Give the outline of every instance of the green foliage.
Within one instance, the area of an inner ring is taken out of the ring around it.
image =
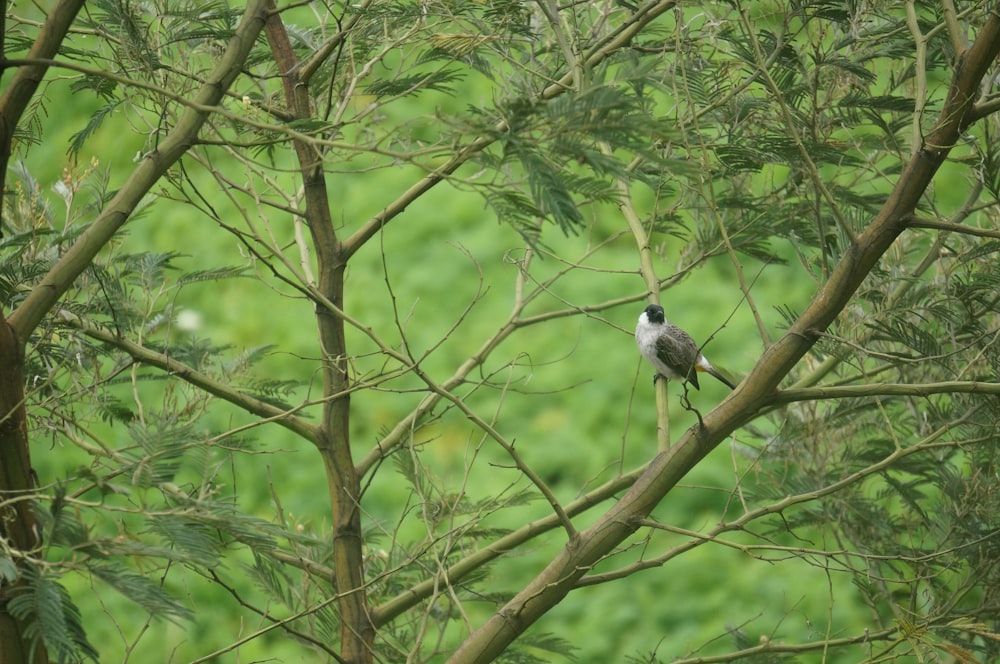
[[[151,615],[189,620],[193,618],[192,612],[179,601],[168,594],[148,576],[131,572],[121,565],[112,563],[88,565],[88,571],[95,577],[112,587]]]
[[[81,614],[57,575],[33,565],[21,566],[22,582],[18,594],[9,601],[7,607],[12,616],[26,625],[25,634],[31,645],[32,652],[41,645],[47,650],[49,658],[61,663],[80,662],[88,659],[97,662],[101,653],[87,640]]]
[[[503,653],[496,661],[506,664],[538,664],[551,661],[554,655],[561,661],[580,661],[574,655],[575,647],[568,641],[552,634],[527,634],[520,642],[518,646]]]
[[[113,115],[116,110],[121,106],[122,100],[115,100],[102,107],[95,113],[91,117],[87,125],[76,134],[74,135],[69,148],[70,154],[76,155],[80,153],[86,143],[93,133],[103,125],[106,118]]]

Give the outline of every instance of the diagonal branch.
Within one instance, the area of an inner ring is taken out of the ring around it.
[[[491,662],[521,634],[573,590],[578,580],[599,560],[633,533],[659,502],[701,459],[770,400],[780,383],[848,303],[863,280],[906,227],[919,200],[962,132],[969,126],[982,78],[1000,54],[1000,14],[994,6],[974,44],[959,57],[942,112],[933,130],[906,167],[882,209],[863,233],[859,234],[832,271],[830,277],[788,332],[769,348],[744,382],[667,452],[659,454],[617,505],[576,540],[573,547],[566,547],[527,586],[477,630],[471,634],[448,661],[456,664]]]
[[[188,107],[178,122],[153,151],[149,152],[117,193],[106,205],[99,216],[76,241],[11,315],[9,321],[22,344],[64,293],[126,221],[142,199],[173,164],[179,160],[194,142],[210,113]],[[266,12],[266,0],[250,0],[239,24],[225,52],[194,98],[196,105],[211,106],[217,104],[238,75],[264,23]]]
[[[0,96],[0,192],[5,191],[6,176],[11,155],[13,136],[23,114],[49,68],[45,63],[19,66],[11,82]],[[40,33],[30,49],[28,57],[33,58],[49,59],[55,56],[77,14],[84,4],[83,0],[64,0],[50,10]],[[3,68],[10,66],[0,51],[0,56]],[[0,69],[1,76],[4,69]]]
[[[934,448],[955,446],[953,441],[939,441],[952,428],[968,420],[977,409],[972,409],[955,421],[946,423],[927,435],[921,440],[907,447],[896,448],[882,459],[817,489],[803,493],[784,497],[780,500],[749,510],[734,520],[721,522],[705,533],[683,531],[689,540],[673,547],[662,555],[642,560],[622,569],[586,576],[577,583],[579,587],[609,582],[648,568],[660,566],[686,552],[710,542],[728,543],[720,539],[721,534],[732,532],[746,532],[748,524],[773,514],[783,514],[793,507],[836,494],[845,488],[859,483],[869,477],[883,472],[909,456]],[[840,552],[825,551],[822,555],[833,556],[839,555],[871,558],[871,555],[848,551]],[[733,544],[734,548],[746,546],[746,552],[755,545]],[[644,520],[643,525],[649,527],[661,527]],[[886,558],[901,559],[897,554]],[[674,532],[682,532],[677,528],[668,528]],[[939,555],[939,551],[931,555]]]
[[[501,538],[468,555],[431,577],[415,585],[372,610],[372,620],[378,627],[387,624],[407,610],[429,597],[437,590],[446,585],[456,585],[473,572],[511,551],[516,550],[518,546],[560,526],[561,518],[553,513],[524,525]],[[565,513],[569,518],[582,513],[629,487],[644,469],[640,468],[614,478],[565,505]]]

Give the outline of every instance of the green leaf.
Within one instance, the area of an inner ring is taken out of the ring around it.
[[[381,80],[371,84],[365,89],[366,94],[378,96],[393,96],[407,94],[413,94],[429,90],[454,94],[452,84],[463,79],[465,75],[454,69],[445,69],[424,74],[416,74],[401,76],[391,79]]]
[[[81,613],[71,599],[68,592],[58,581],[58,577],[51,572],[28,565],[22,567],[24,584],[18,588],[15,596],[8,602],[7,607],[11,615],[26,625],[24,636],[30,640],[32,651],[42,642],[52,660],[59,662],[76,662],[85,658],[98,662],[99,653],[88,640],[83,627]]]
[[[14,561],[9,557],[6,554],[0,553],[0,581],[4,581],[4,585],[8,585],[16,581],[19,575],[19,571]]]
[[[542,213],[551,217],[565,234],[576,234],[583,221],[583,217],[574,201],[566,184],[558,172],[545,158],[532,152],[520,155],[520,162],[524,166],[532,196]]]
[[[214,528],[200,520],[188,518],[185,515],[167,514],[151,515],[149,519],[149,531],[158,535],[171,547],[178,550],[184,559],[207,568],[214,568],[219,565],[223,547]]]
[[[207,281],[214,281],[244,277],[248,277],[246,266],[223,266],[225,267],[214,268],[189,272],[185,273],[177,279],[176,283],[178,287],[189,284]]]
[[[97,564],[91,562],[87,567],[92,574],[116,590],[129,600],[133,601],[154,617],[189,620],[193,618],[192,611],[172,597],[159,585],[146,576],[132,572],[120,564],[108,562]]]

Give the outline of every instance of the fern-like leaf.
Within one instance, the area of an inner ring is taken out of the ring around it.
[[[83,626],[81,613],[71,599],[68,592],[51,571],[46,571],[31,565],[25,565],[22,569],[23,584],[18,589],[17,595],[8,602],[7,608],[12,615],[26,626],[24,635],[32,644],[33,650],[43,643],[51,659],[58,662],[76,662],[86,659],[99,661],[99,653],[87,639]]]
[[[154,617],[189,620],[193,618],[192,611],[167,593],[163,588],[148,577],[132,572],[120,564],[105,562],[96,564],[92,561],[87,567],[92,574],[141,607]]]

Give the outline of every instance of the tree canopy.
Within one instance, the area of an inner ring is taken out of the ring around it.
[[[987,661],[1000,655],[1000,495],[996,452],[1000,411],[998,69],[1000,6],[983,2],[511,2],[197,2],[59,0],[9,4],[2,33],[0,288],[0,662],[201,661],[472,662]],[[639,313],[653,302],[738,386],[651,379],[631,336]]]

